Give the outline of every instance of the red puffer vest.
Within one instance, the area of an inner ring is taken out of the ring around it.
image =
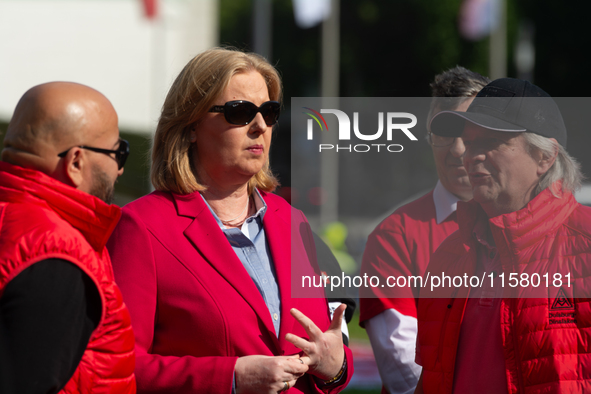
[[[112,267],[105,245],[120,217],[120,208],[114,205],[107,205],[97,198],[77,190],[34,170],[30,170],[0,162],[0,295],[8,282],[26,268],[39,261],[50,258],[60,258],[74,263],[86,273],[95,283],[102,301],[102,316],[99,324],[93,333],[79,365],[61,393],[136,393],[135,370],[134,340],[129,313],[123,302],[121,294],[113,279]]]
[[[526,207],[518,211],[488,219],[478,203],[473,202],[458,204],[459,231],[448,237],[432,257],[427,271],[432,275],[453,275],[474,274],[476,264],[476,245],[472,235],[476,222],[484,216],[489,223],[506,274],[512,272],[543,275],[549,273],[550,286],[546,287],[544,278],[538,289],[542,289],[549,298],[531,298],[532,287],[509,288],[507,278],[500,312],[503,350],[509,393],[591,393],[591,242],[591,208],[580,205],[569,192],[556,199],[547,188],[532,200]],[[455,362],[461,324],[469,289],[445,289],[447,298],[429,298],[429,293],[421,291],[418,314],[418,351],[423,367],[423,387],[425,393],[452,393]],[[561,273],[564,285],[553,287],[553,273]],[[566,275],[570,273],[571,288],[567,286]]]

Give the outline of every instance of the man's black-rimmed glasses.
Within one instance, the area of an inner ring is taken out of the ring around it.
[[[120,139],[118,148],[115,150],[111,150],[93,147],[82,145],[71,147],[57,155],[61,158],[65,157],[69,150],[75,147],[109,155],[114,154],[116,160],[118,164],[118,170],[122,169],[129,155],[130,150],[128,141]]]

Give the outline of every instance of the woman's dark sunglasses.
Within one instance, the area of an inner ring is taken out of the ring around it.
[[[271,126],[277,123],[280,115],[280,103],[276,101],[269,101],[265,102],[258,107],[252,102],[241,100],[234,101],[230,101],[221,106],[213,106],[208,112],[224,113],[225,118],[228,123],[236,125],[249,125],[259,112],[260,112],[267,126]]]
[[[115,154],[115,158],[118,164],[118,170],[122,169],[126,161],[130,151],[128,141],[121,139],[119,141],[119,145],[117,150],[110,150],[81,145],[75,147],[109,155],[111,154]],[[65,157],[69,150],[70,150],[74,147],[72,147],[58,154],[58,156],[62,158]]]

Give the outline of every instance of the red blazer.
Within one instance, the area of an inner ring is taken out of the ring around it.
[[[279,340],[276,335],[269,311],[261,295],[198,192],[182,195],[156,191],[125,206],[122,217],[108,244],[116,279],[129,309],[136,338],[136,376],[139,392],[184,393],[231,393],[234,367],[238,357],[249,355],[287,355],[299,353],[299,349],[285,340],[285,334],[290,333],[307,338],[305,331],[289,312],[294,307],[303,312],[324,332],[329,326],[329,314],[322,287],[314,290],[319,298],[291,298],[291,286],[301,281],[300,275],[318,273],[315,263],[309,261],[308,256],[315,256],[311,232],[303,214],[275,195],[261,193],[268,207],[262,223],[277,275],[281,302],[281,320]],[[310,375],[306,375],[288,392],[321,393]],[[346,386],[353,373],[353,362],[350,350],[345,347],[348,368],[346,381],[327,391],[336,393]],[[291,260],[298,262],[296,275],[291,275]],[[290,240],[290,227],[295,236]]]

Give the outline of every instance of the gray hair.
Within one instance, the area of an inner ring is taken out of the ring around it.
[[[537,187],[535,191],[536,195],[552,185],[557,181],[562,180],[562,191],[571,193],[580,188],[581,183],[584,178],[580,168],[580,164],[559,144],[548,138],[529,132],[524,132],[523,136],[530,154],[535,151],[539,151],[545,159],[554,156],[557,145],[558,147],[558,154],[555,162],[552,166],[540,179]],[[557,197],[555,191],[551,189],[552,194]]]
[[[427,130],[429,127],[430,120],[435,113],[444,110],[454,110],[465,101],[469,98],[476,96],[481,89],[491,82],[489,78],[460,66],[456,66],[435,76],[434,81],[430,84],[432,96],[429,111],[427,118]]]

